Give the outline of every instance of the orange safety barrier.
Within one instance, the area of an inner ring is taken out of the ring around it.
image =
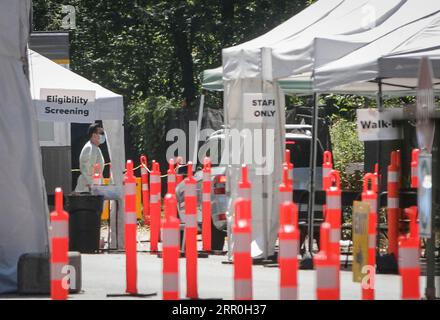
[[[212,248],[211,243],[211,227],[212,223],[211,214],[211,190],[212,186],[211,179],[211,163],[209,158],[205,158],[204,161],[203,175],[202,190],[202,235],[203,251],[211,251]]]
[[[152,167],[152,171],[150,174],[150,252],[158,252],[158,244],[160,236],[160,230],[161,208],[161,184],[160,171],[159,164],[153,160]]]
[[[401,276],[401,293],[402,299],[408,300],[409,299],[420,300],[420,265],[419,261],[420,253],[420,243],[417,219],[417,207],[415,206],[405,210],[405,212],[410,220],[410,234],[399,237],[399,272]]]
[[[411,172],[411,188],[418,188],[418,166],[420,150],[419,149],[416,149],[412,150]]]
[[[280,227],[278,235],[279,237],[279,256],[280,282],[280,300],[298,300],[298,265],[299,243],[299,234],[297,221],[298,213],[298,207],[292,202],[285,202],[281,204],[280,221]]]
[[[235,203],[235,218],[232,233],[233,231],[234,243],[233,247],[234,263],[234,300],[252,300],[253,296],[252,279],[252,268],[251,245],[251,237],[252,233],[251,226],[251,205],[249,200],[242,198],[238,198]]]
[[[335,264],[336,257],[330,248],[330,236],[331,226],[329,222],[325,222],[321,225],[320,232],[320,252],[313,257],[315,269],[316,269],[316,300],[340,300],[340,295],[338,281],[338,269]]]
[[[165,220],[164,218],[163,223],[163,300],[179,300],[179,268],[180,246],[180,221],[177,216],[177,203],[175,194],[166,194],[164,201]]]
[[[393,151],[391,154],[391,158],[390,165],[388,166],[387,197],[387,210],[388,232],[388,239],[389,243],[388,248],[388,253],[393,255],[397,260],[398,254],[398,248],[399,226],[400,209],[399,198],[399,178],[397,158],[397,152]]]
[[[141,166],[141,184],[142,198],[143,216],[145,225],[150,226],[150,194],[149,190],[148,173],[148,168],[147,157],[143,154],[140,158]]]
[[[128,159],[126,166],[126,171],[124,179],[124,188],[125,210],[125,240],[126,262],[126,275],[127,287],[126,292],[130,294],[137,294],[137,241],[136,237],[137,233],[136,198],[136,180],[133,169],[133,162]]]
[[[374,277],[375,279],[376,253],[376,246],[377,224],[377,195],[375,183],[376,180],[374,174],[369,173],[364,176],[362,199],[362,201],[369,203],[370,207],[369,221],[368,230],[368,257],[367,261],[369,266],[373,269],[373,274],[370,274],[370,280],[366,287],[362,287],[362,300],[374,300],[375,298]]]
[[[322,176],[323,190],[327,190],[330,186],[331,182],[330,181],[330,173],[333,168],[332,159],[332,153],[329,151],[325,151],[323,154],[322,174]]]
[[[169,168],[167,172],[168,177],[167,178],[167,193],[171,194],[175,194],[176,190],[176,176],[174,160],[170,158],[169,163]]]
[[[285,161],[282,166],[287,165],[288,169],[288,177],[291,181],[293,185],[293,172],[294,166],[290,159],[291,158],[291,154],[290,150],[286,149],[285,152]]]
[[[63,281],[64,276],[63,270],[69,263],[68,259],[69,241],[69,215],[63,208],[63,192],[61,188],[56,188],[55,193],[55,210],[50,213],[50,227],[49,231],[50,247],[50,291],[52,300],[65,300],[68,298],[69,284]]]
[[[184,181],[185,185],[184,197],[185,205],[185,245],[186,267],[187,292],[186,294],[187,298],[198,299],[197,269],[197,260],[198,256],[197,249],[197,204],[196,181],[193,176],[192,166],[192,162],[188,162],[188,174]]]
[[[238,184],[238,197],[240,197],[247,200],[251,200],[251,184],[248,178],[248,168],[246,164],[243,164],[242,166],[241,179]]]
[[[326,220],[330,225],[329,243],[328,250],[327,254],[331,253],[331,255],[334,255],[335,259],[334,263],[337,270],[336,278],[336,288],[338,292],[338,298],[340,295],[340,249],[341,227],[342,214],[341,207],[341,200],[340,177],[339,172],[335,170],[331,170],[328,176],[329,180],[329,186],[326,190],[326,202],[325,213]]]

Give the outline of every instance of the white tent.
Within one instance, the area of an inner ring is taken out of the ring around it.
[[[440,86],[438,82],[439,77],[438,64],[438,58],[439,54],[438,43],[440,39],[440,13],[436,13],[431,16],[406,25],[378,39],[342,58],[316,69],[314,75],[314,86],[317,91],[324,92],[328,91],[361,93],[376,92],[378,87],[377,81],[382,81],[383,91],[396,91],[396,94],[413,94],[417,86],[417,71],[420,57],[427,56],[433,60],[434,75],[437,80],[433,89],[439,90]]]
[[[253,257],[260,250],[266,256],[272,253],[276,237],[278,205],[277,195],[274,191],[280,181],[281,173],[281,155],[284,149],[282,138],[284,134],[284,112],[278,112],[275,125],[263,122],[255,127],[245,123],[243,113],[243,94],[248,93],[275,93],[278,111],[284,110],[283,93],[280,89],[281,84],[294,86],[294,80],[299,81],[300,87],[313,91],[313,86],[307,84],[307,79],[311,80],[312,73],[317,63],[335,60],[400,27],[415,20],[425,18],[438,11],[439,6],[436,0],[427,0],[422,11],[418,0],[396,0],[383,2],[379,0],[346,0],[344,1],[318,1],[280,26],[259,38],[237,46],[223,50],[223,67],[225,118],[226,125],[234,129],[275,129],[275,136],[273,146],[275,156],[273,173],[259,178],[251,171],[251,179],[254,183],[253,196]],[[238,167],[232,164],[228,173],[228,186],[234,202],[237,181],[239,177]],[[315,50],[315,42],[316,38],[323,38],[319,51]],[[326,43],[328,50],[322,45]],[[368,19],[363,24],[366,15]]]
[[[123,173],[125,166],[125,150],[123,120],[124,116],[123,103],[123,99],[121,95],[116,94],[61,66],[47,58],[31,50],[29,50],[29,61],[31,92],[32,98],[37,107],[41,103],[40,96],[41,90],[53,89],[60,90],[81,90],[94,91],[96,96],[93,108],[95,109],[94,118],[92,122],[96,120],[102,120],[106,134],[106,138],[110,159],[112,163],[111,170],[113,181],[116,185],[122,185],[123,181]],[[122,248],[124,243],[123,228],[123,214],[116,214],[112,209],[113,213],[110,218],[112,223],[112,230],[117,232],[111,232],[111,244],[117,244],[118,248]],[[69,141],[63,141],[70,146],[69,128],[69,123],[65,122],[59,122],[54,124],[56,130],[55,135],[64,135]],[[118,208],[122,208],[122,204]]]
[[[29,84],[23,71],[29,30],[29,15],[31,4],[29,0],[1,0],[0,6],[0,151],[0,257],[0,293],[13,292],[17,291],[17,265],[18,259],[22,254],[32,252],[48,252],[48,211],[42,171],[41,156],[38,142],[37,121],[29,90]]]

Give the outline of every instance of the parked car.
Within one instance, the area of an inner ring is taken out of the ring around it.
[[[222,147],[225,137],[224,130],[218,130],[212,134],[201,148],[207,148],[217,143],[217,148],[210,148],[210,150],[218,149],[218,154],[210,154],[210,157],[213,161],[211,176],[212,182],[211,198],[212,208],[212,250],[223,250],[227,227],[226,216],[226,212],[228,208],[228,199],[225,192],[226,174],[226,167],[219,165],[215,165],[220,163]],[[312,134],[310,125],[286,125],[286,149],[291,150],[291,161],[294,165],[294,187],[296,191],[307,191],[309,186],[309,180],[310,170],[309,166],[310,156],[310,147]],[[198,202],[197,216],[199,227],[199,231],[201,231],[202,215],[202,193],[201,195],[203,172],[200,170],[193,175],[197,183],[197,196]],[[185,228],[183,223],[185,214],[184,191],[185,184],[182,182],[176,188],[176,194],[178,205],[178,210],[179,216],[182,222],[181,229]],[[316,190],[322,189],[322,158],[324,150],[321,141],[318,140],[317,168],[316,181]],[[306,221],[307,217],[307,203],[302,203],[302,199],[295,199],[299,204],[299,220]],[[315,212],[319,213],[323,208],[317,205]],[[301,238],[305,238],[305,232],[302,232]]]

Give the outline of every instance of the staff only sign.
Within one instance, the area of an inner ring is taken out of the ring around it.
[[[402,131],[396,120],[401,119],[403,114],[403,108],[393,108],[395,109],[390,109],[380,112],[376,109],[357,109],[357,122],[358,136],[360,141],[396,140],[402,139]]]
[[[276,101],[273,94],[259,93],[245,93],[243,96],[243,118],[245,123],[262,123],[263,121],[271,123],[275,123],[277,109],[276,108]]]
[[[80,90],[56,89],[46,89],[42,88],[40,91],[40,100],[34,102],[37,112],[38,120],[42,121],[59,122],[86,123],[90,123],[96,121],[96,114],[94,106],[96,95],[96,91]]]

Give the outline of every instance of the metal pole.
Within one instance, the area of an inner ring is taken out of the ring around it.
[[[435,225],[436,207],[437,209],[436,200],[438,189],[437,184],[440,178],[439,173],[438,166],[439,154],[439,150],[437,145],[433,143],[432,150],[432,177],[433,185],[432,204],[431,227],[431,238],[426,239],[426,246],[425,250],[426,254],[426,284],[425,293],[426,299],[430,300],[434,300],[436,296],[435,275],[435,255],[436,231]],[[436,132],[437,139],[435,139],[437,142],[440,135]]]
[[[308,215],[308,248],[305,254],[304,259],[311,259],[313,255],[314,226],[314,219],[315,197],[316,162],[318,131],[319,107],[319,94],[314,92],[313,101],[313,108],[312,117],[313,125],[311,146],[310,159],[310,177],[309,192]]]
[[[381,149],[382,145],[381,140],[377,140],[377,163],[379,168],[377,183],[378,183],[377,206],[377,213],[379,216],[380,208],[380,201],[381,197],[380,196],[382,191],[381,186],[380,176],[381,168]],[[383,85],[381,77],[380,79],[379,77],[378,88],[377,103],[378,107],[378,111],[381,112],[384,110],[383,91]],[[376,238],[376,252],[378,252],[380,243],[379,235]],[[379,224],[380,220],[378,217],[377,222],[376,230],[379,230]],[[378,235],[380,234],[379,232]]]
[[[198,162],[197,160],[199,141],[201,128],[202,124],[203,114],[204,107],[205,95],[202,93],[200,97],[200,101],[199,108],[197,127],[196,131],[194,144],[193,161],[194,166],[193,167],[193,172],[195,172],[197,167]]]

